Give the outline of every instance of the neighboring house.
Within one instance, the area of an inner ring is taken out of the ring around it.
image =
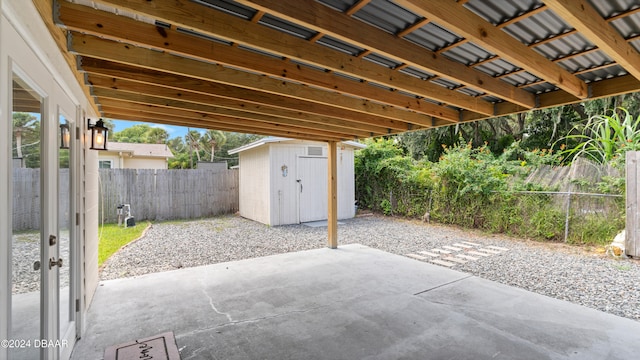
[[[241,216],[269,225],[282,225],[323,220],[327,220],[328,208],[328,180],[327,143],[269,137],[229,151],[229,154],[239,154],[239,185],[240,191],[239,208]],[[354,151],[366,146],[349,140],[338,144],[337,170],[338,178],[338,220],[355,217],[355,203]]]
[[[98,156],[99,168],[140,169],[168,169],[168,160],[174,156],[168,146],[164,144],[119,143],[110,141],[107,145],[108,151],[100,151]]]

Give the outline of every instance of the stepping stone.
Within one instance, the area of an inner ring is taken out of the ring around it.
[[[419,260],[426,260],[427,258],[423,256],[411,253],[410,254],[406,254],[407,257],[413,258]]]
[[[502,247],[494,246],[487,246],[487,248],[490,248],[495,250],[504,251],[509,251],[510,249]]]
[[[478,258],[462,254],[459,254],[455,256],[457,257],[473,261],[478,260]]]
[[[469,245],[476,247],[480,247],[481,245],[479,244],[466,241],[465,241],[461,242],[461,243]]]
[[[433,257],[441,257],[439,256],[441,255],[437,254],[431,252],[425,251],[420,251],[417,253],[422,254]]]
[[[449,261],[461,264],[466,264],[467,262],[468,261],[464,260],[454,257],[447,257],[442,259],[442,260]]]
[[[487,253],[483,253],[476,251],[469,251],[466,253],[479,256],[486,257],[490,256],[491,255]]]
[[[444,261],[437,259],[430,259],[429,261],[436,264],[441,265],[448,267],[451,267],[457,264],[454,263],[452,263],[450,262]]]
[[[466,249],[473,248],[473,246],[459,243],[454,243],[453,246],[454,246]]]
[[[502,252],[498,251],[485,248],[479,248],[476,250],[484,252],[491,254],[499,254]]]
[[[433,252],[444,254],[451,254],[451,251],[444,250],[437,248],[432,249]]]
[[[441,247],[448,250],[457,251],[461,251],[464,249],[460,248],[451,246],[443,246]]]

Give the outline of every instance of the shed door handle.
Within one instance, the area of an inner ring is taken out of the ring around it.
[[[303,189],[302,180],[300,179],[295,180],[300,184],[300,191],[302,194]]]

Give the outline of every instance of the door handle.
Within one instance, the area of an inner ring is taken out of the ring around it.
[[[300,185],[300,191],[302,194],[303,188],[302,181],[301,179],[297,179],[296,182],[298,182]]]
[[[61,258],[60,258],[57,260],[54,259],[56,258],[50,258],[49,261],[49,267],[50,271],[54,266],[62,267],[63,263],[63,259]]]

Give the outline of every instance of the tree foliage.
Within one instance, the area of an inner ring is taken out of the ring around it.
[[[137,124],[121,131],[112,133],[109,140],[116,142],[133,143],[163,144],[168,140],[169,136],[168,132],[164,129],[146,124]]]
[[[230,167],[238,164],[237,155],[231,157],[227,151],[257,140],[263,137],[258,135],[227,132],[216,130],[203,130],[189,129],[184,137],[169,138],[168,132],[164,129],[147,124],[138,124],[114,133],[110,135],[110,141],[136,143],[166,144],[175,156],[169,162],[169,169],[188,169],[197,167],[198,161],[226,161]]]
[[[425,218],[442,223],[542,239],[559,240],[564,238],[565,205],[546,195],[522,195],[517,191],[528,190],[551,190],[539,184],[529,184],[525,180],[531,172],[543,165],[558,165],[560,155],[549,149],[528,150],[522,146],[522,141],[515,141],[495,154],[487,143],[475,148],[472,141],[460,141],[452,146],[443,145],[441,157],[434,162],[425,159],[417,160],[410,156],[395,139],[373,139],[366,142],[367,148],[357,152],[355,160],[356,194],[360,206],[391,215],[418,217],[428,214]],[[569,241],[596,243],[612,236],[623,227],[622,217],[612,213],[609,219],[596,218],[591,221],[588,215],[581,214],[580,221],[574,222]]]
[[[22,159],[26,167],[31,168],[40,168],[41,143],[40,139],[41,123],[38,116],[32,113],[18,112],[14,112],[12,116],[12,126],[13,130],[12,145],[12,157],[16,159]]]
[[[615,165],[622,166],[624,161],[624,153],[627,151],[635,151],[640,149],[640,116],[634,118],[625,108],[619,108],[607,112],[610,114],[597,115],[593,116],[585,123],[579,123],[575,125],[571,132],[560,140],[567,142],[572,140],[578,144],[568,148],[563,152],[571,162],[576,157],[581,156],[601,164],[612,163]]]

